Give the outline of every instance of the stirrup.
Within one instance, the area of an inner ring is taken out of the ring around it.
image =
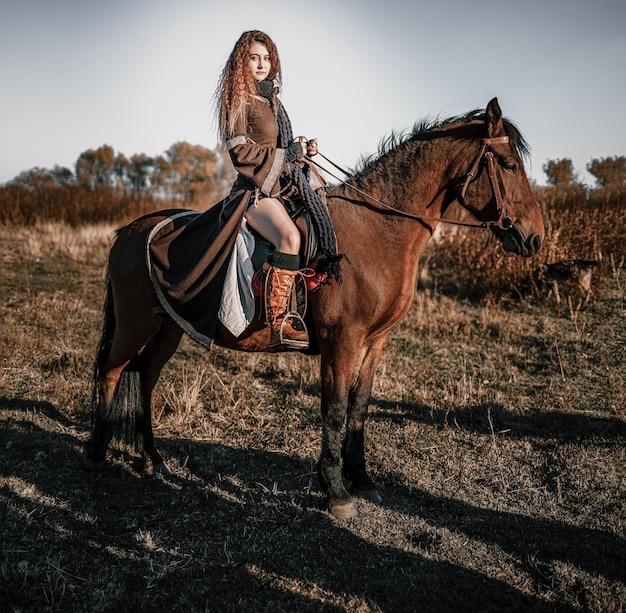
[[[302,341],[294,339],[286,338],[283,335],[283,329],[286,322],[296,320],[300,322],[303,328],[303,331],[308,335],[308,331],[305,323],[302,317],[296,311],[288,311],[283,317],[278,332],[278,342],[270,343],[270,348],[286,347],[291,347],[301,349],[307,349],[310,344],[308,340]],[[272,334],[271,329],[269,334]]]

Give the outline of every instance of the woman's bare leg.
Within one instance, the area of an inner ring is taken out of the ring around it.
[[[268,258],[266,263],[268,267],[266,279],[266,307],[268,324],[270,331],[270,347],[289,346],[301,349],[308,347],[308,334],[301,318],[290,312],[290,305],[300,263],[300,232],[279,200],[272,198],[264,198],[247,210],[245,217],[250,226],[273,244],[276,249]],[[295,320],[302,324],[301,328],[293,328]]]
[[[300,234],[298,229],[279,200],[272,198],[262,198],[256,204],[250,207],[245,214],[246,220],[251,227],[272,243],[279,252],[292,255],[298,255],[300,247]]]

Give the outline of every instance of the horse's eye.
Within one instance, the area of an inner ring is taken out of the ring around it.
[[[501,163],[502,168],[507,172],[514,173],[516,173],[518,168],[516,163],[513,159],[509,158],[505,158]]]

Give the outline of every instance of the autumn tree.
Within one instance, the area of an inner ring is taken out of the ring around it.
[[[76,178],[72,170],[66,167],[55,165],[49,172],[56,186],[71,186],[76,184]]]
[[[39,190],[45,188],[51,188],[63,186],[69,186],[75,184],[75,177],[71,170],[65,167],[56,165],[51,169],[36,167],[20,172],[17,176],[7,183],[7,185],[15,186],[33,190]]]
[[[191,201],[199,194],[213,191],[218,177],[218,157],[215,152],[199,145],[192,145],[183,141],[172,145],[164,155],[157,158],[158,171],[155,175],[155,185],[163,189],[166,195],[178,197],[182,199]]]
[[[143,153],[130,156],[129,164],[126,172],[130,187],[135,190],[140,191],[148,191],[153,184],[155,175],[159,167],[156,159]]]
[[[593,175],[596,181],[597,187],[608,188],[625,186],[626,178],[626,156],[613,156],[611,157],[593,159],[588,163],[586,167],[589,173]]]
[[[572,160],[568,158],[562,158],[564,159],[549,160],[541,167],[547,176],[548,184],[559,188],[570,187],[577,183],[577,177],[574,171]]]
[[[118,190],[122,190],[126,188],[130,188],[130,177],[129,179],[130,162],[126,156],[122,153],[118,152],[115,156],[113,163],[113,177],[114,185]]]
[[[108,145],[104,145],[97,149],[90,149],[80,154],[75,165],[75,172],[78,183],[85,185],[93,189],[104,187],[114,187],[116,183],[115,174],[115,168],[116,156],[112,147]]]

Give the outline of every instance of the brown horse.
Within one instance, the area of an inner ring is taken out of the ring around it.
[[[342,282],[330,281],[310,296],[312,351],[321,355],[321,381],[322,447],[318,467],[319,483],[328,497],[331,512],[341,519],[356,514],[351,493],[380,503],[381,498],[365,467],[364,426],[374,375],[390,330],[406,315],[411,306],[417,283],[419,259],[439,220],[451,203],[457,200],[482,227],[489,228],[500,241],[504,249],[527,257],[534,255],[542,243],[544,232],[542,217],[528,181],[521,157],[528,152],[523,138],[515,126],[504,118],[495,98],[482,113],[477,111],[433,125],[416,127],[410,135],[390,139],[375,158],[361,164],[362,168],[343,184],[328,189],[328,205],[342,258]],[[95,385],[98,393],[93,434],[83,453],[87,467],[94,467],[104,460],[111,437],[113,416],[127,419],[134,412],[136,445],[154,470],[167,471],[152,437],[150,398],[162,368],[178,348],[183,331],[163,310],[150,280],[145,258],[147,234],[166,214],[156,213],[139,219],[120,231],[110,253],[104,327],[96,362]],[[219,325],[215,343],[243,351],[262,351],[266,348],[267,329],[256,324],[236,339]]]

